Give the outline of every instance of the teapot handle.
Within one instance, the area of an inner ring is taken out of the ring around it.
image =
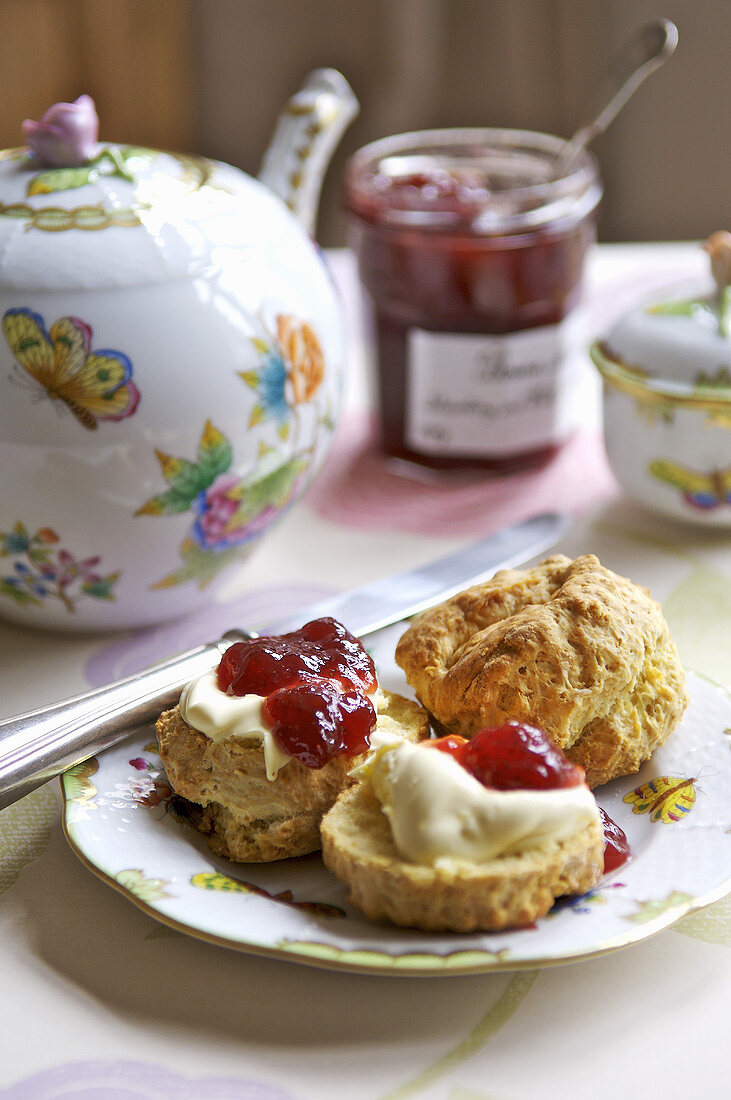
[[[359,104],[346,79],[337,70],[322,68],[309,73],[302,87],[288,102],[279,118],[273,137],[264,157],[259,179],[283,200],[309,232],[313,233],[321,188],[326,169],[335,148],[346,128],[359,111]]]

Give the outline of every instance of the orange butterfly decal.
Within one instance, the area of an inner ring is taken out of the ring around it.
[[[133,414],[139,402],[140,394],[132,379],[133,370],[131,360],[121,352],[109,349],[91,351],[92,328],[75,317],[61,317],[47,331],[42,317],[26,308],[7,310],[3,318],[3,329],[8,343],[18,363],[51,399],[62,402],[85,428],[92,430],[97,428],[99,420],[121,420]]]

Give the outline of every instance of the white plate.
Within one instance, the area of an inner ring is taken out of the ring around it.
[[[63,775],[65,833],[74,852],[96,874],[152,916],[175,929],[226,947],[329,968],[363,972],[435,975],[506,970],[557,964],[593,956],[643,940],[690,912],[724,896],[731,888],[731,698],[722,688],[690,672],[690,705],[681,725],[638,775],[609,784],[597,792],[599,803],[627,833],[634,858],[585,896],[560,901],[535,927],[511,932],[438,935],[372,924],[346,902],[346,889],[326,871],[317,855],[265,865],[236,865],[212,856],[200,835],[168,811],[168,791],[150,727],[138,731],[124,743]],[[370,645],[386,688],[405,691],[403,679],[391,656],[403,626],[399,625],[374,635]]]

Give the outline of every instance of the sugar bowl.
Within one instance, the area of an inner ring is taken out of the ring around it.
[[[675,518],[708,526],[731,527],[731,303],[728,286],[731,281],[731,233],[713,233],[704,246],[710,257],[715,286],[679,287],[676,294],[634,307],[591,347],[591,355],[604,380],[604,426],[608,459],[616,477],[628,494],[649,508]]]

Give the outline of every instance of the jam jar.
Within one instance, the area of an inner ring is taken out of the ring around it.
[[[581,404],[577,397],[584,365],[584,338],[579,305],[586,255],[594,240],[597,210],[602,193],[595,160],[585,152],[566,173],[559,169],[565,141],[547,134],[497,129],[448,129],[396,135],[365,146],[350,159],[346,177],[346,208],[373,337],[377,399],[383,446],[387,456],[434,468],[477,467],[504,474],[545,464],[579,425]]]

